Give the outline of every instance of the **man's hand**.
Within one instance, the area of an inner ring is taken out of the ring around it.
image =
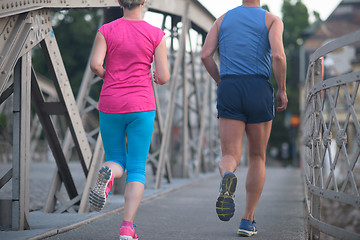
[[[286,91],[280,90],[279,90],[276,95],[277,106],[276,110],[280,112],[281,111],[282,111],[286,110],[288,101]]]

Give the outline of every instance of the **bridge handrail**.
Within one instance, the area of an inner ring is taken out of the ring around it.
[[[356,179],[360,174],[358,166],[360,150],[360,113],[356,111],[355,105],[360,83],[360,71],[353,72],[330,78],[324,80],[324,57],[329,53],[346,46],[360,43],[360,30],[336,39],[328,43],[316,50],[310,59],[305,86],[305,106],[302,110],[301,119],[302,141],[300,154],[303,166],[306,198],[305,203],[307,214],[309,239],[320,239],[322,233],[341,239],[360,239],[360,234],[325,222],[322,218],[322,203],[328,200],[334,201],[338,204],[346,204],[355,210],[360,208],[359,185]],[[336,142],[336,154],[332,154],[332,142]],[[343,176],[340,171],[345,168]]]

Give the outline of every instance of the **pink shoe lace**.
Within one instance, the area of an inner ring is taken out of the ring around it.
[[[120,235],[120,240],[134,240],[138,239],[138,237],[136,233],[135,234],[135,230],[133,227],[132,229],[129,227],[125,226],[121,226],[120,231],[119,229]]]

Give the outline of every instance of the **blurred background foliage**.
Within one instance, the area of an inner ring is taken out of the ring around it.
[[[73,9],[71,10],[65,10],[58,12],[52,13],[52,17],[54,34],[58,44],[75,97],[77,95],[88,60],[96,33],[99,26],[99,22],[101,15],[101,10],[97,9]],[[42,51],[39,46],[33,53],[33,64],[35,71],[49,78],[48,68],[44,60]]]
[[[297,0],[296,2],[289,0],[284,0],[281,11],[284,28],[283,40],[287,59],[287,81],[288,107],[286,111],[282,112],[276,112],[276,116],[273,122],[272,132],[270,137],[268,150],[275,149],[277,150],[278,154],[273,157],[282,160],[285,165],[289,164],[293,164],[297,162],[296,138],[297,138],[298,126],[295,127],[290,125],[290,121],[291,117],[298,116],[300,115],[299,106],[300,95],[299,78],[299,64],[300,48],[304,41],[302,34],[310,25],[310,15],[306,6],[301,0]],[[282,148],[287,143],[289,153],[285,155],[281,154]],[[312,14],[316,20],[316,21],[321,20],[319,13],[313,12]],[[274,76],[272,76],[271,81],[274,87],[276,95],[277,88]],[[265,4],[264,8],[271,12],[271,8]]]

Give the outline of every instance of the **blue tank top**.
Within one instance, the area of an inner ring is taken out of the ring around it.
[[[257,75],[270,79],[271,73],[271,49],[268,37],[269,33],[265,23],[265,18],[266,10],[260,7],[246,7],[240,6],[227,12],[224,17],[219,30],[219,41],[220,63],[220,77],[228,75]]]

